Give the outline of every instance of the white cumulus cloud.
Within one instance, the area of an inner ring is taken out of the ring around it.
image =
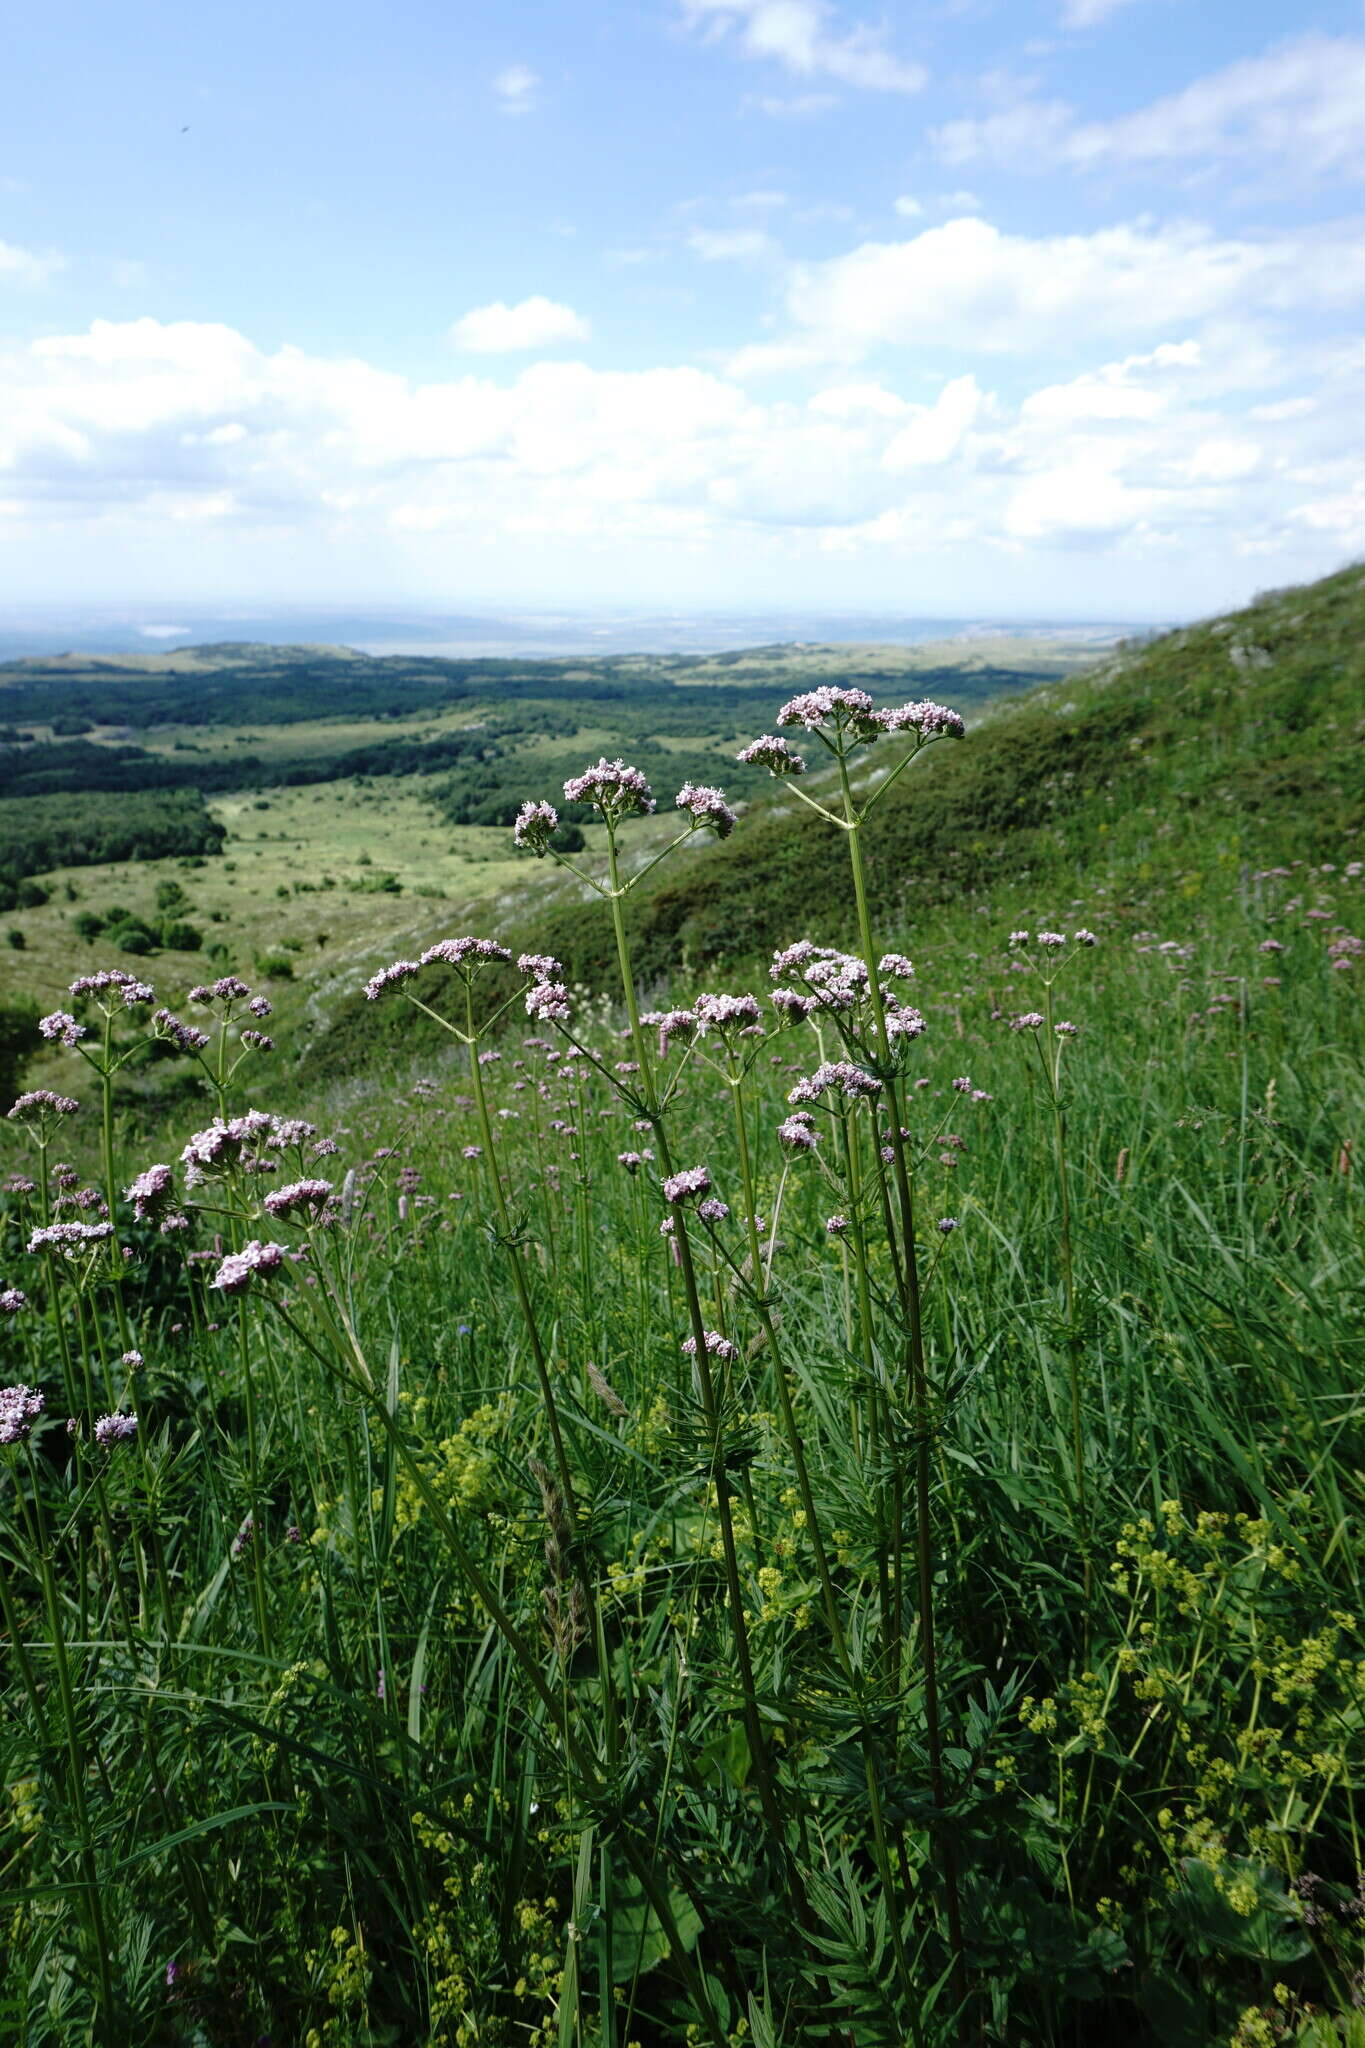
[[[0,284],[9,283],[25,286],[40,286],[65,267],[65,258],[57,251],[37,252],[0,240]]]
[[[458,346],[469,353],[496,353],[525,351],[589,340],[591,331],[588,321],[570,307],[535,294],[513,305],[498,301],[470,310],[455,322],[450,333]]]
[[[1312,33],[1237,61],[1135,111],[1103,121],[1085,121],[1065,102],[1040,100],[1026,93],[983,117],[952,120],[931,132],[940,157],[952,163],[992,160],[1021,168],[1059,164],[1080,168],[1174,165],[1183,161],[1239,159],[1263,166],[1273,161],[1297,175],[1365,177],[1365,38]]]
[[[928,76],[922,65],[899,58],[888,49],[882,31],[862,22],[842,31],[833,23],[834,10],[822,0],[681,0],[686,22],[720,38],[736,38],[745,56],[777,62],[792,73],[807,78],[825,77],[855,89],[915,93],[922,90]],[[776,110],[792,111],[788,104]]]

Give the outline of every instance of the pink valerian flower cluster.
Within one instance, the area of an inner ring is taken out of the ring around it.
[[[1080,1027],[1071,1021],[1064,1020],[1054,1025],[1054,1032],[1056,1036],[1064,1038],[1078,1037]]]
[[[725,1362],[732,1362],[737,1356],[736,1346],[720,1333],[713,1330],[708,1330],[703,1333],[707,1355]],[[688,1357],[695,1357],[698,1351],[695,1336],[690,1336],[682,1342],[682,1350]]]
[[[417,961],[399,960],[375,974],[365,986],[364,992],[367,999],[373,1001],[417,976],[422,970],[437,965],[453,968],[468,984],[486,965],[511,962],[511,952],[494,941],[466,935],[458,938],[439,941],[426,949]]]
[[[176,1203],[176,1194],[173,1170],[169,1164],[157,1163],[146,1169],[125,1190],[125,1199],[133,1204],[135,1218],[139,1221],[159,1221]]]
[[[741,750],[736,759],[745,765],[766,767],[774,777],[779,777],[804,774],[806,767],[805,759],[792,748],[784,737],[764,734]]]
[[[270,1191],[264,1198],[263,1207],[273,1219],[333,1222],[337,1213],[332,1206],[334,1190],[332,1182],[322,1178],[308,1177]]]
[[[628,1150],[617,1154],[617,1163],[625,1169],[632,1176],[636,1175],[642,1166],[654,1159],[653,1151],[647,1148],[642,1151]]]
[[[699,1203],[697,1213],[702,1220],[712,1225],[725,1221],[731,1212],[728,1205],[714,1197],[708,1197]]]
[[[189,1000],[199,1006],[221,1005],[225,1019],[231,1015],[237,1004],[245,1002],[250,1013],[259,1020],[271,1015],[272,1006],[266,997],[259,995],[253,996],[250,986],[237,976],[230,974],[219,978],[212,983],[198,985],[189,991]]]
[[[514,842],[519,847],[544,855],[549,849],[551,839],[559,826],[559,816],[554,806],[545,801],[529,800],[521,805],[514,822],[513,830]]]
[[[113,1225],[108,1222],[86,1224],[72,1221],[55,1223],[35,1229],[29,1239],[27,1250],[33,1254],[49,1250],[71,1259],[101,1249],[113,1236]]]
[[[819,1142],[819,1134],[811,1114],[804,1110],[797,1110],[777,1127],[777,1136],[780,1143],[793,1153],[814,1150]]]
[[[692,1010],[699,1035],[704,1036],[714,1032],[726,1039],[736,1036],[762,1034],[762,1010],[757,998],[751,994],[703,993],[697,997]]]
[[[134,1440],[138,1430],[138,1419],[135,1414],[113,1413],[99,1417],[94,1426],[95,1441],[102,1447],[111,1448],[117,1444]]]
[[[628,815],[650,815],[657,808],[649,785],[642,773],[619,758],[609,761],[604,757],[593,767],[563,782],[564,797],[567,802],[591,804],[607,819],[613,822]]]
[[[795,696],[783,705],[776,716],[779,726],[799,726],[814,733],[828,727],[850,730],[856,738],[876,738],[882,729],[878,723],[872,698],[864,690],[825,685]]]
[[[275,1243],[252,1240],[239,1251],[224,1258],[209,1286],[230,1295],[241,1294],[249,1288],[257,1275],[268,1275],[278,1271],[287,1255],[287,1247]]]
[[[865,1099],[881,1092],[882,1082],[869,1072],[849,1061],[823,1062],[814,1073],[799,1080],[788,1093],[787,1102],[794,1106],[817,1101],[828,1093],[836,1093],[850,1100]]]
[[[706,1195],[712,1185],[708,1169],[700,1165],[692,1168],[684,1169],[665,1178],[662,1183],[662,1192],[666,1201],[672,1205],[677,1206]]]
[[[45,1089],[39,1089],[20,1094],[7,1113],[9,1120],[22,1123],[33,1123],[43,1127],[51,1117],[66,1117],[78,1112],[79,1104],[76,1100]]]
[[[878,710],[867,693],[862,690],[825,685],[793,697],[778,711],[778,725],[797,726],[818,734],[831,729],[860,743],[870,743],[887,734],[914,733],[922,743],[944,736],[962,737],[966,726],[958,713],[927,699],[897,707]]]
[[[73,997],[92,996],[117,996],[126,1008],[132,1008],[151,1003],[155,997],[154,987],[124,970],[120,969],[105,969],[92,974],[78,977],[69,985],[69,992]]]
[[[0,1445],[13,1445],[25,1441],[31,1433],[33,1424],[43,1411],[46,1399],[42,1393],[23,1384],[19,1384],[0,1389]]]
[[[851,1223],[848,1217],[839,1212],[827,1218],[824,1226],[827,1233],[832,1237],[840,1237],[847,1234],[851,1228]]]
[[[694,1011],[680,1008],[667,1011],[656,1011],[645,1013],[640,1020],[644,1027],[658,1029],[660,1058],[667,1054],[674,1038],[689,1044],[698,1032],[698,1019]]]
[[[694,829],[709,829],[720,839],[727,839],[737,823],[736,813],[727,805],[723,790],[712,786],[694,784],[689,781],[679,790],[675,799],[675,807],[690,814]]]
[[[822,1012],[855,1020],[857,1026],[867,1031],[872,1021],[869,991],[870,978],[866,963],[857,957],[801,939],[774,954],[770,972],[774,980],[790,973],[802,986],[774,990],[772,1004],[794,1024]],[[891,1039],[911,1039],[922,1035],[927,1027],[921,1011],[903,1002],[894,989],[878,981],[887,1033]],[[879,976],[884,971],[900,979],[914,974],[912,965],[903,955],[889,954],[879,964]]]
[[[192,1054],[206,1048],[210,1042],[209,1035],[198,1028],[179,1019],[168,1009],[163,1007],[155,1012],[151,1021],[154,1036],[174,1044],[183,1052]]]
[[[561,962],[552,956],[527,953],[518,956],[516,963],[519,973],[536,982],[552,981],[562,978],[564,971]]]
[[[1032,936],[1035,943],[1049,951],[1058,951],[1068,944],[1065,934],[1053,931],[1039,930]],[[1093,947],[1098,944],[1097,936],[1085,927],[1072,932],[1071,944],[1084,947]],[[1008,944],[1011,948],[1030,944],[1031,935],[1027,929],[1013,930],[1009,935]]]
[[[1043,1013],[1034,1011],[1019,1014],[1010,1020],[1010,1029],[1016,1032],[1041,1029],[1045,1021]]]
[[[264,1158],[264,1149],[274,1132],[276,1120],[269,1113],[253,1109],[229,1120],[216,1119],[207,1129],[193,1135],[181,1154],[181,1160],[186,1169],[186,1184],[192,1187],[210,1176],[237,1171],[252,1173],[275,1171],[274,1163]]]
[[[87,1036],[87,1027],[78,1023],[71,1013],[58,1010],[41,1017],[38,1024],[40,1035],[48,1041],[60,1043],[68,1048],[76,1048],[83,1037]]]
[[[274,1050],[274,1040],[269,1035],[252,1028],[246,1028],[240,1034],[240,1043],[248,1049],[260,1052],[269,1052]]]
[[[569,990],[563,982],[546,980],[535,984],[526,992],[525,1007],[528,1016],[541,1023],[565,1022],[571,1017],[572,1006]]]
[[[9,1315],[17,1314],[27,1306],[27,1296],[18,1288],[11,1287],[0,1290],[0,1312]]]
[[[1358,960],[1365,956],[1365,942],[1357,936],[1344,932],[1328,945],[1327,953],[1334,971],[1350,971]]]
[[[301,1149],[317,1136],[316,1126],[303,1118],[275,1118],[267,1143],[271,1150]],[[337,1148],[331,1141],[327,1141],[334,1152]]]

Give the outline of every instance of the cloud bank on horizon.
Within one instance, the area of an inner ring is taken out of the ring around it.
[[[146,0],[119,15],[78,0],[60,35],[32,19],[16,35],[11,121],[0,155],[0,601],[154,597],[689,604],[1171,617],[1330,568],[1365,549],[1365,9],[1205,0],[969,0],[875,19],[832,0],[680,0],[511,8],[478,23],[382,13],[372,0],[300,1],[269,50],[252,47],[220,0],[174,26]]]

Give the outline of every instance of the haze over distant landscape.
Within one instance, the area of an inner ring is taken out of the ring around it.
[[[673,617],[734,615],[740,644],[842,613],[847,637],[887,637],[887,621],[1189,619],[1341,564],[1365,543],[1364,248],[1365,24],[1358,1],[971,0],[869,13],[828,0],[647,0],[647,4],[438,10],[299,0],[260,34],[219,0],[175,15],[149,0],[114,10],[81,0],[67,11],[55,87],[51,34],[34,12],[7,29],[0,177],[0,610],[128,605],[134,632],[246,607],[458,615],[440,645],[613,645],[623,613]]]

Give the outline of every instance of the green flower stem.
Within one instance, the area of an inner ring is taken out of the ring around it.
[[[885,1070],[893,1167],[900,1210],[903,1304],[906,1327],[911,1409],[916,1433],[915,1481],[918,1614],[932,1798],[940,1813],[945,1802],[933,1587],[932,1527],[930,1505],[930,1407],[923,1338],[911,1181],[901,1123],[902,1106],[893,1071],[891,1050],[878,974],[861,837],[861,818],[854,803],[845,755],[840,751],[838,766],[849,829],[847,833],[861,945],[867,967],[869,996],[879,1057]],[[954,1988],[960,2004],[966,2001],[967,1984],[954,1846],[941,1823],[933,1829],[944,1885]]]

